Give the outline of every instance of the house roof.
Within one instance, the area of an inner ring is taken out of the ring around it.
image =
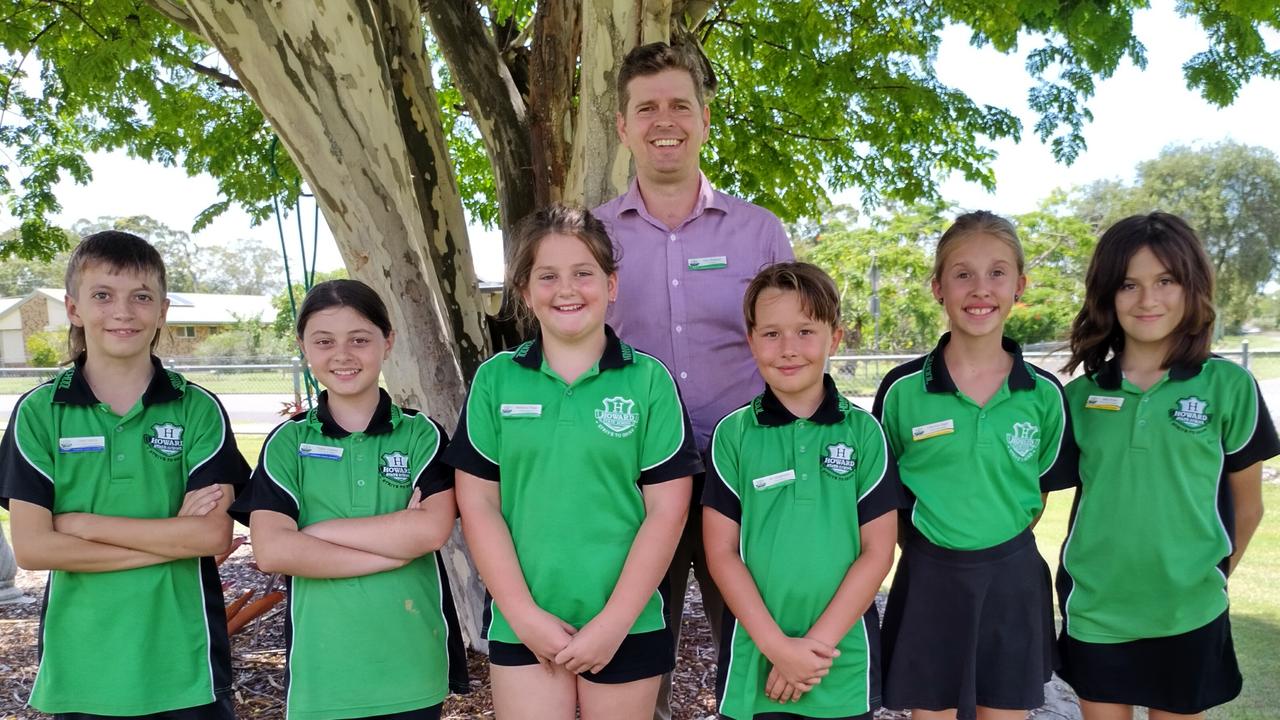
[[[7,314],[9,310],[21,303],[26,298],[20,297],[11,297],[7,298],[0,298],[0,316]]]
[[[168,296],[170,303],[166,324],[171,326],[180,325],[228,325],[236,323],[238,319],[259,318],[262,323],[272,323],[277,314],[269,295],[243,295],[169,292]],[[39,294],[60,303],[64,300],[65,291],[60,288],[38,288],[28,298]],[[7,300],[0,300],[0,317],[11,308],[4,305]],[[14,305],[19,304],[27,298],[18,298]]]

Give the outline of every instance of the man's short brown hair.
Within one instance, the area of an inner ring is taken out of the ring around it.
[[[803,312],[813,320],[827,324],[837,330],[840,326],[840,298],[835,283],[829,275],[816,265],[805,262],[781,262],[766,266],[751,281],[744,295],[743,310],[748,333],[754,329],[756,322],[756,304],[760,296],[765,290],[773,288],[797,293]]]
[[[618,112],[625,115],[629,98],[629,82],[637,77],[654,75],[670,69],[684,70],[689,73],[693,82],[696,99],[700,107],[705,107],[706,83],[700,59],[696,52],[682,45],[670,45],[664,42],[655,42],[633,48],[625,57],[622,63],[617,80]]]

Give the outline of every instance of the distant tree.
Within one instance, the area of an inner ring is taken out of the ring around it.
[[[62,362],[67,353],[67,332],[51,331],[45,331],[31,334],[27,339],[25,345],[27,357],[27,366],[37,368],[49,368],[58,366]]]
[[[250,238],[241,238],[229,246],[215,246],[200,248],[201,255],[205,258],[207,291],[232,294],[248,294],[261,295],[272,294],[283,288],[285,282],[279,247],[271,247],[256,239]]]
[[[104,230],[115,230],[132,233],[146,240],[156,248],[164,260],[168,290],[174,292],[207,292],[204,277],[206,271],[202,262],[201,250],[187,232],[171,228],[162,222],[146,215],[124,217],[103,216],[93,220],[82,219],[73,225],[74,234],[81,237]]]
[[[874,349],[904,351],[921,350],[935,343],[945,321],[931,293],[932,248],[947,223],[945,206],[925,204],[901,208],[889,215],[872,217],[859,227],[857,212],[850,207],[837,207],[826,213],[822,223],[804,228],[811,234],[797,238],[795,247],[798,258],[817,264],[832,275],[841,294],[842,314],[846,329],[845,347],[864,352]],[[880,316],[878,327],[871,311],[871,266],[874,259],[879,273]]]
[[[279,337],[288,340],[291,344],[295,339],[294,318],[294,309],[300,306],[305,294],[305,289],[302,283],[295,283],[291,288],[293,300],[291,305],[289,294],[282,289],[275,293],[272,299],[272,304],[276,311],[276,317],[272,327],[275,334]],[[336,279],[347,279],[349,275],[344,267],[327,272],[318,272],[314,279],[315,283]],[[384,302],[390,300],[384,297]],[[296,347],[291,352],[296,353]]]
[[[1092,225],[1073,214],[1069,194],[1059,189],[1042,201],[1037,210],[1012,217],[1019,234],[1026,258],[1027,288],[1006,322],[1005,334],[1024,344],[1040,343],[1067,339],[1071,325],[1083,302],[1083,280],[1097,237]]]
[[[61,251],[49,259],[27,259],[12,257],[5,259],[0,265],[0,297],[14,297],[25,296],[35,289],[45,287],[61,288],[64,283],[64,275],[69,252]],[[17,229],[10,229],[0,234],[0,245],[4,244],[8,239],[16,236]],[[69,246],[75,236],[69,231],[64,230]]]
[[[1076,214],[1103,229],[1119,218],[1132,214],[1160,210],[1183,216],[1198,231],[1213,264],[1217,280],[1216,302],[1222,329],[1236,333],[1250,316],[1263,286],[1274,277],[1280,258],[1280,160],[1268,149],[1231,142],[1224,142],[1203,147],[1175,146],[1162,151],[1157,158],[1138,164],[1136,182],[1130,187],[1117,182],[1098,183],[1084,188],[1076,202]]]

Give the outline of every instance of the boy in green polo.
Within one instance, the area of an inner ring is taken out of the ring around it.
[[[805,263],[780,263],[764,268],[749,285],[744,300],[748,342],[767,387],[762,395],[722,419],[713,433],[703,500],[704,541],[710,570],[727,603],[717,684],[720,714],[734,720],[776,718],[869,718],[880,705],[878,654],[879,622],[873,598],[891,566],[896,533],[896,512],[903,500],[894,460],[879,422],[841,396],[823,367],[841,338],[838,294],[832,280],[818,267]]]
[[[30,570],[50,570],[41,630],[41,659],[29,703],[38,710],[66,718],[150,716],[188,720],[232,717],[229,650],[218,571],[211,557],[229,546],[232,525],[226,510],[250,471],[237,449],[226,414],[213,395],[163,367],[152,354],[167,308],[164,262],[154,248],[134,235],[110,231],[88,236],[73,252],[66,274],[66,307],[71,326],[69,345],[76,364],[20,398],[0,445],[0,503],[9,508],[17,563]]]

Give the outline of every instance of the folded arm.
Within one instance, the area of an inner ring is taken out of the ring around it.
[[[18,565],[28,570],[58,570],[74,572],[107,572],[132,569],[165,563],[173,558],[110,544],[85,540],[55,529],[54,515],[46,507],[14,499],[10,507],[13,548]]]
[[[391,558],[409,561],[421,557],[442,547],[450,536],[456,515],[455,492],[451,489],[435,493],[422,501],[419,489],[415,490],[410,503],[405,509],[385,514],[360,518],[340,518],[319,522],[302,529],[302,533],[326,542]]]
[[[229,549],[232,532],[232,520],[226,512],[234,498],[231,485],[211,485],[187,493],[177,516],[169,518],[137,518],[85,513],[67,513],[54,515],[54,528],[59,532],[93,542],[112,545],[176,559],[217,555]]]
[[[395,569],[406,565],[409,561],[359,550],[325,541],[305,534],[298,529],[296,521],[284,514],[267,510],[254,510],[250,517],[251,542],[256,562],[261,571],[308,578],[342,578],[357,577]]]

